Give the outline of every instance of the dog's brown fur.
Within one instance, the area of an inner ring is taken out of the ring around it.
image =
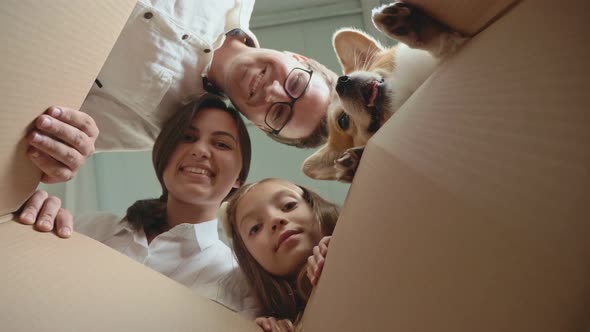
[[[328,142],[304,161],[303,172],[308,176],[315,179],[332,180],[351,182],[363,152],[364,146],[370,138],[391,116],[431,72],[440,57],[448,55],[466,39],[460,36],[441,24],[426,16],[417,9],[398,1],[374,10],[373,19],[377,28],[389,36],[404,42],[391,48],[384,48],[377,41],[367,34],[355,29],[342,29],[336,32],[333,38],[333,45],[345,75],[341,76],[337,85],[337,93],[333,93],[332,100],[327,117],[329,132]],[[408,48],[407,44],[430,52]],[[422,26],[417,26],[415,20]]]

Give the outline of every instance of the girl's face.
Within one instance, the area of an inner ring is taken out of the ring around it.
[[[218,206],[232,188],[239,187],[239,175],[242,168],[242,162],[237,125],[231,115],[222,110],[214,108],[206,108],[197,112],[193,118],[190,126],[184,134],[183,140],[179,142],[171,156],[163,172],[163,179],[168,192],[169,199],[174,199],[183,203],[199,205],[211,204]]]
[[[302,197],[303,191],[298,187],[286,181],[276,180],[271,180],[254,185],[240,200],[236,208],[236,227],[248,251],[264,269],[274,275],[281,276],[291,276],[295,274],[311,254],[314,246],[318,244],[322,236],[319,225],[312,210]]]

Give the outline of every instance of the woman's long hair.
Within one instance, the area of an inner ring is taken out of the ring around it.
[[[207,108],[215,108],[226,112],[233,118],[237,125],[239,142],[242,160],[242,168],[238,178],[241,184],[245,183],[249,172],[251,156],[251,143],[246,127],[239,113],[218,97],[213,95],[205,95],[205,96],[184,106],[175,113],[164,125],[154,144],[152,152],[152,162],[163,192],[159,198],[138,200],[127,209],[126,219],[133,229],[138,230],[143,227],[145,234],[159,233],[165,230],[167,225],[166,218],[166,205],[168,197],[168,192],[163,179],[163,174],[167,164],[178,144],[182,142],[186,132],[191,125],[194,117],[197,113]],[[233,188],[225,199],[233,194],[237,189]]]

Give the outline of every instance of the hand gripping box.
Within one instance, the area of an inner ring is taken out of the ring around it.
[[[473,35],[472,39],[452,57],[447,59],[370,141],[347,197],[330,248],[320,283],[304,315],[305,331],[520,332],[590,332],[590,46],[588,40],[590,3],[580,0],[559,3],[547,0],[521,1],[411,0],[427,11],[460,31]]]
[[[9,0],[0,5],[1,82],[0,145],[0,213],[3,221],[0,225],[0,331],[254,331],[258,330],[255,324],[213,302],[195,295],[187,288],[82,235],[74,234],[71,239],[63,240],[54,235],[39,233],[12,220],[13,214],[32,193],[40,180],[40,173],[25,156],[26,144],[23,139],[33,120],[52,104],[58,103],[75,108],[79,108],[132,10],[135,0],[73,1],[60,0],[54,1]]]

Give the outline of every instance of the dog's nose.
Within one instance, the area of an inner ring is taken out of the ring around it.
[[[349,76],[344,75],[339,77],[337,82],[336,89],[337,93],[341,96],[345,93],[350,89],[352,85],[352,81]]]

